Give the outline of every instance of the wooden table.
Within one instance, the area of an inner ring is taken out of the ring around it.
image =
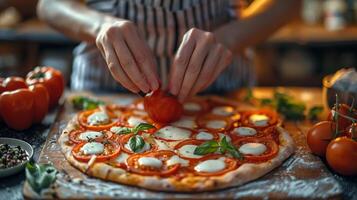
[[[314,177],[314,174],[319,175],[323,170],[323,175],[329,178],[333,183],[333,188],[320,188],[316,186],[317,190],[315,192],[323,196],[323,193],[329,193],[331,189],[335,190],[330,194],[338,193],[338,195],[332,197],[333,199],[337,198],[350,199],[357,199],[357,177],[343,177],[334,173],[330,173],[329,169],[324,167],[319,158],[309,155],[309,159],[311,159],[318,164],[316,165],[311,165],[311,169],[302,169],[302,175],[305,176],[307,172],[309,177]],[[35,146],[35,151],[38,153],[42,148],[41,144],[46,136],[50,128],[48,126],[38,126],[31,129],[25,133],[13,133],[2,125],[1,128],[0,136],[5,137],[14,137],[26,140]],[[3,179],[0,179],[0,199],[17,199],[22,197],[21,190],[24,178],[24,173]],[[306,103],[308,107],[315,105],[321,105],[321,90],[317,88],[278,88],[289,92],[297,98],[302,100]],[[302,135],[296,142],[300,144],[301,150],[306,152],[306,143],[304,139],[304,135],[309,127],[311,126],[311,122],[305,121],[300,122],[289,122],[285,123],[286,127],[285,128],[289,130],[294,130]],[[256,88],[254,91],[254,95],[258,97],[267,97],[271,95],[273,91],[273,88]],[[229,98],[241,99],[244,94],[245,93],[241,91],[228,94]],[[274,174],[270,174],[265,178],[274,177]],[[294,162],[294,159],[286,162]],[[49,120],[54,120],[54,116]],[[294,177],[300,177],[298,175]]]

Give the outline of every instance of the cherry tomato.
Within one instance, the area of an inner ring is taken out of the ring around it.
[[[59,100],[63,93],[65,85],[65,82],[61,72],[57,70],[52,67],[36,67],[34,70],[28,73],[26,78],[26,82],[28,85],[39,84],[37,83],[43,84],[46,88],[49,94],[49,107],[50,109],[57,105]]]
[[[161,151],[147,153],[145,154],[133,154],[129,156],[127,160],[129,171],[142,175],[149,176],[170,176],[176,173],[179,168],[180,168],[180,164],[177,164],[169,166],[166,165],[166,161],[170,159],[172,156],[176,155],[174,152],[166,150],[159,150]],[[139,165],[139,164],[138,160],[142,157],[153,157],[158,159],[162,161],[163,165],[159,168],[152,167]]]
[[[87,122],[87,118],[92,114],[96,112],[100,112],[102,110],[98,109],[93,109],[95,110],[82,111],[82,112],[78,114],[78,121],[80,125],[86,129],[97,131],[106,130],[108,130],[117,123],[117,119],[116,115],[109,110],[107,108],[106,112],[110,119],[110,123],[106,124],[96,125],[91,125]]]
[[[354,123],[352,124],[348,127],[346,132],[346,136],[355,140],[357,139],[357,123]]]
[[[18,89],[27,88],[27,87],[26,83],[24,79],[20,77],[9,77],[5,79],[3,79],[2,84],[2,86],[0,88],[0,93],[7,91],[13,91]]]
[[[332,139],[335,131],[335,125],[333,122],[329,121],[323,121],[316,124],[311,128],[309,130],[307,134],[307,143],[312,153],[316,154],[316,155],[324,157],[326,153],[326,149],[328,145]]]
[[[192,165],[192,169],[191,169],[194,173],[195,174],[201,176],[216,176],[224,174],[235,169],[239,166],[237,161],[235,159],[227,157],[225,157],[221,155],[210,155],[198,160],[199,161],[194,164],[196,165]],[[195,166],[201,162],[203,162],[207,160],[216,160],[224,157],[225,167],[225,168],[219,171],[215,172],[199,172],[195,170],[194,169]]]
[[[357,111],[354,109],[351,110],[349,106],[345,104],[340,104],[339,108],[338,113],[357,119]],[[346,130],[346,128],[352,124],[352,121],[341,116],[339,116],[338,121],[338,129],[344,131],[342,130]],[[328,116],[328,120],[330,121],[334,121],[334,109],[336,108],[333,108],[333,110],[331,110]]]
[[[112,140],[107,140],[104,144],[104,146],[105,148],[103,153],[99,155],[95,155],[97,156],[95,161],[100,162],[107,161],[117,156],[120,152],[120,147],[118,143]],[[86,155],[82,153],[81,148],[88,142],[82,142],[73,147],[72,152],[72,154],[76,160],[83,162],[87,162],[91,159],[93,155]]]
[[[181,116],[183,112],[183,108],[181,103],[174,97],[167,94],[161,90],[157,90],[152,93],[153,94],[148,94],[144,99],[144,106],[145,110],[153,121],[161,123],[169,123],[178,120]]]
[[[34,103],[33,118],[33,122],[35,123],[39,123],[43,120],[46,115],[48,111],[49,101],[49,95],[46,88],[40,84],[36,84],[29,87],[29,90],[33,92],[34,94]]]
[[[259,155],[244,155],[244,157],[245,161],[250,162],[265,162],[270,160],[276,156],[278,154],[279,148],[278,144],[270,137],[262,137],[260,138],[247,138],[235,141],[233,144],[238,150],[242,145],[243,145],[247,143],[259,143],[264,144],[267,148],[267,149],[263,154]]]
[[[334,171],[343,175],[357,175],[357,142],[349,138],[345,137],[339,137],[330,142],[330,143],[327,148],[326,153],[326,158],[329,165]]]

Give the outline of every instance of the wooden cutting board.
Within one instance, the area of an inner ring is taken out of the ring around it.
[[[76,112],[67,101],[60,110],[57,118],[49,134],[39,159],[39,163],[52,163],[60,172],[53,188],[54,193],[50,196],[57,198],[79,198],[83,199],[92,198],[102,199],[106,198],[125,199],[135,199],[139,198],[150,199],[167,199],[180,198],[203,199],[239,198],[256,199],[268,198],[277,199],[341,199],[342,189],[326,168],[319,158],[310,154],[305,141],[305,134],[307,129],[305,124],[296,122],[285,122],[284,126],[294,139],[297,145],[297,151],[279,167],[259,179],[239,187],[231,188],[212,192],[190,193],[174,193],[150,191],[145,189],[108,182],[86,176],[69,164],[65,159],[60,150],[57,140],[66,123],[71,119]],[[120,104],[128,104],[136,97],[123,95],[116,96],[107,96],[103,97],[104,100]],[[40,197],[49,197],[45,194],[39,195],[33,192],[26,182],[23,191],[25,198],[36,199]]]

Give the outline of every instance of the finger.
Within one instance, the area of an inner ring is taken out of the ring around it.
[[[220,58],[218,62],[217,67],[214,72],[213,76],[211,78],[204,87],[199,90],[203,90],[205,89],[213,83],[226,67],[231,63],[232,59],[232,55],[231,51],[227,50],[226,49]]]
[[[195,46],[195,39],[194,37],[189,35],[190,34],[186,34],[184,37],[182,42],[180,46],[174,59],[173,64],[171,69],[169,87],[170,93],[174,95],[178,95],[178,93],[179,93],[186,69],[189,63],[190,58],[194,50]]]
[[[132,92],[136,93],[140,91],[138,87],[130,80],[122,69],[119,63],[118,59],[114,50],[110,43],[106,45],[102,45],[102,47],[104,51],[103,55],[107,63],[109,69],[114,79],[118,82],[124,87],[131,91]]]
[[[139,67],[141,72],[145,76],[146,80],[150,85],[151,90],[155,90],[159,88],[159,83],[157,73],[157,69],[153,54],[152,54],[150,49],[146,43],[141,37],[138,32],[136,30],[128,32],[124,37],[127,44],[135,59],[135,60]]]
[[[190,92],[199,75],[205,59],[211,47],[214,40],[213,35],[209,34],[200,40],[197,45],[190,59],[189,64],[186,71],[184,75],[184,77],[179,94],[178,95],[180,101],[183,101],[187,96]]]
[[[127,45],[125,41],[117,37],[116,41],[112,41],[113,46],[121,66],[124,71],[131,80],[142,92],[147,93],[148,93],[150,89],[147,81],[139,69],[134,58]]]
[[[196,82],[192,88],[190,94],[188,95],[192,96],[199,92],[209,81],[214,74],[215,69],[218,67],[217,65],[223,52],[223,47],[220,43],[213,48],[213,49],[209,51],[208,55],[205,60],[201,71],[196,81]]]

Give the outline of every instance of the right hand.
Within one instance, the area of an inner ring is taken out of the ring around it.
[[[142,92],[147,93],[151,90],[153,91],[159,88],[159,82],[157,74],[155,59],[149,47],[146,43],[140,36],[136,26],[131,22],[126,20],[116,19],[111,22],[102,25],[98,33],[96,40],[96,44],[105,60],[110,71],[114,79],[127,89],[135,93]]]

